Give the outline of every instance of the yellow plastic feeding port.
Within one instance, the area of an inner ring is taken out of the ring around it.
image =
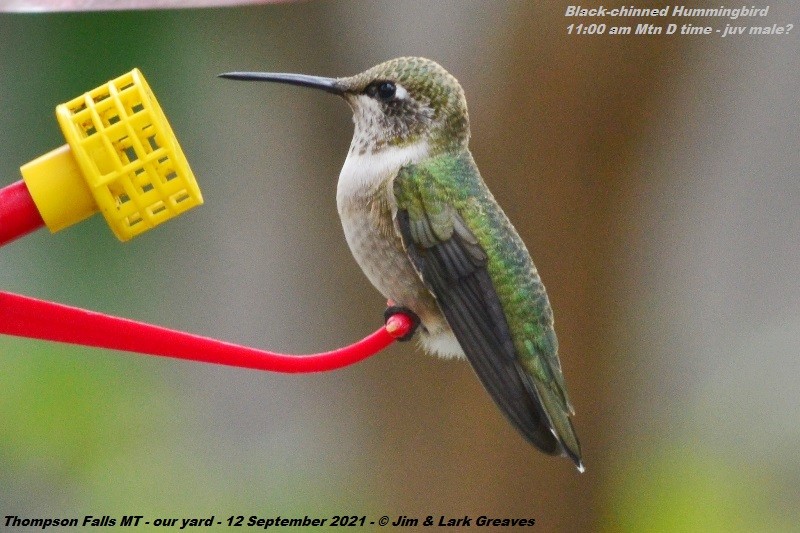
[[[21,167],[23,179],[46,225],[54,232],[76,223],[98,211],[102,213],[114,233],[120,240],[125,241],[204,202],[199,187],[184,155],[158,103],[140,71],[136,69],[57,107],[56,114],[67,144],[40,157]]]

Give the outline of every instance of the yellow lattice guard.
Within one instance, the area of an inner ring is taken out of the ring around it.
[[[46,225],[54,232],[78,222],[98,211],[102,213],[116,236],[125,241],[203,202],[202,195],[186,159],[158,103],[140,71],[134,70],[56,108],[57,118],[68,144],[61,147],[21,167],[23,178]]]

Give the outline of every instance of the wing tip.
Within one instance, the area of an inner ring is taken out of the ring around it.
[[[581,457],[565,447],[564,448],[564,455],[570,459],[573,462],[579,473],[583,474],[586,469]]]
[[[562,451],[562,455],[566,457],[572,461],[580,473],[585,473],[585,466],[582,461],[580,445],[571,422],[568,418],[567,420],[569,429],[568,435],[566,435],[567,439],[553,431],[554,436],[561,446]]]

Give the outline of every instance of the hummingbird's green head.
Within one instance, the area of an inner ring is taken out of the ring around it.
[[[321,89],[343,97],[352,108],[355,132],[351,150],[361,154],[380,151],[386,148],[408,146],[420,143],[426,144],[430,154],[465,148],[470,137],[467,107],[462,88],[456,79],[435,61],[417,57],[403,57],[386,61],[352,77],[328,78],[295,74],[271,73],[230,73],[220,75],[227,78],[277,82]]]
[[[417,57],[401,57],[380,64],[350,78],[341,78],[337,81],[344,90],[343,95],[352,108],[356,134],[351,149],[363,153],[371,151],[379,151],[386,146],[405,146],[421,142],[427,143],[432,153],[445,150],[466,147],[470,135],[467,106],[463,91],[457,80],[435,61]]]

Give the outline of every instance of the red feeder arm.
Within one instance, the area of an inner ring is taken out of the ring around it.
[[[354,364],[384,349],[395,340],[406,336],[414,326],[410,317],[402,313],[391,315],[383,327],[355,344],[332,351],[302,356],[275,353],[242,346],[166,328],[6,292],[0,291],[0,333],[8,335],[97,347],[253,369],[287,373],[306,373],[328,371]]]

